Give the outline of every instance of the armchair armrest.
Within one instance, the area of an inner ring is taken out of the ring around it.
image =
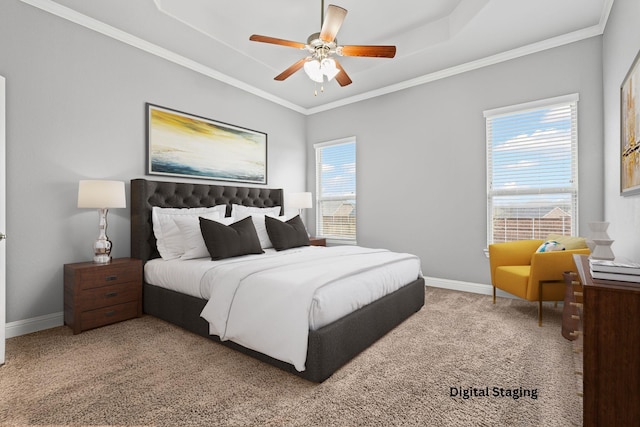
[[[573,258],[573,254],[590,254],[590,250],[587,248],[580,249],[550,252],[534,253],[531,258],[531,271],[529,279],[528,292],[528,299],[533,299],[537,298],[538,287],[540,281],[563,281],[563,272],[568,271],[576,271],[576,267]]]
[[[544,241],[542,240],[520,240],[509,242],[490,244],[489,247],[489,254],[491,273],[492,277],[494,276],[495,270],[499,266],[522,265],[531,265],[532,255]]]

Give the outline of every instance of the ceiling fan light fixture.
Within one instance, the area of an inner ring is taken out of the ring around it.
[[[304,66],[304,70],[310,79],[316,82],[321,83],[323,82],[323,73],[321,70],[321,65],[319,61],[315,59],[312,59],[305,62]]]
[[[331,58],[326,58],[321,61],[321,69],[322,73],[326,76],[328,81],[330,81],[341,71],[337,68],[335,60]]]

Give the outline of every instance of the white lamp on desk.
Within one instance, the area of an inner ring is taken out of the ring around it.
[[[92,180],[82,180],[79,182],[78,197],[78,208],[94,208],[98,209],[99,219],[99,234],[98,238],[94,244],[94,255],[93,262],[103,264],[111,262],[111,256],[110,256],[112,245],[106,234],[107,226],[107,214],[109,208],[126,208],[125,186],[124,182],[118,181]]]

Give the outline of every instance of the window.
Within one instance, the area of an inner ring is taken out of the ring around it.
[[[577,167],[577,107],[578,95],[576,94],[541,101],[485,111],[487,148],[488,234],[488,243],[528,239],[545,239],[548,234],[577,235],[578,192]]]
[[[315,144],[316,162],[316,193],[317,197],[316,231],[317,236],[342,241],[346,243],[350,241],[355,243],[356,237],[356,143],[355,136],[339,140]]]

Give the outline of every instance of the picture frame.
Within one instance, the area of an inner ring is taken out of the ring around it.
[[[146,102],[147,140],[147,174],[177,177],[239,182],[255,184],[267,184],[267,134],[257,131],[164,107]]]
[[[640,194],[640,60],[640,51],[636,56],[629,70],[622,83],[620,90],[620,109],[621,113],[620,122],[620,132],[621,136],[620,149],[620,189],[622,196],[627,196]]]

